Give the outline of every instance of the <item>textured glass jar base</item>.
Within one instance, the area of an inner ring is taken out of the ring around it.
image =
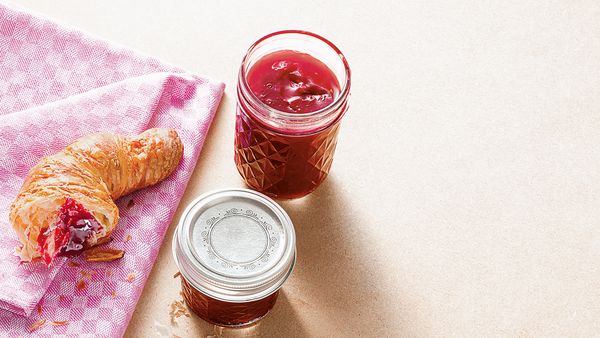
[[[235,162],[239,172],[249,187],[272,197],[289,199],[302,197],[315,190],[324,180],[330,171],[337,142],[337,136],[339,129],[339,121],[325,129],[314,134],[297,136],[274,132],[262,126],[238,107],[236,121],[235,148]]]
[[[254,323],[266,316],[275,304],[278,295],[278,291],[260,300],[242,303],[234,303],[218,300],[210,297],[197,290],[185,281],[185,278],[181,278],[182,290],[183,298],[188,307],[197,315],[204,320],[214,325],[229,327],[243,327]]]

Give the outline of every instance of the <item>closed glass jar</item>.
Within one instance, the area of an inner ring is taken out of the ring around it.
[[[201,196],[190,204],[184,212],[173,237],[173,254],[181,275],[182,293],[185,302],[194,313],[206,321],[220,326],[237,327],[252,324],[266,315],[275,305],[280,288],[291,274],[296,259],[295,234],[292,222],[283,209],[271,199],[257,192],[246,189],[228,189],[210,192]]]
[[[282,198],[299,198],[315,190],[327,176],[332,164],[341,120],[347,110],[350,90],[350,70],[346,59],[336,46],[324,38],[310,32],[290,30],[272,33],[260,39],[249,49],[242,62],[238,78],[235,144],[235,162],[238,170],[249,187],[273,197]]]

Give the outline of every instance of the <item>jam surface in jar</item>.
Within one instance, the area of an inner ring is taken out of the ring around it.
[[[182,277],[181,279],[183,299],[192,311],[197,315],[208,322],[216,325],[227,326],[242,326],[251,324],[262,318],[272,309],[276,302],[279,291],[276,292],[260,300],[241,303],[235,303],[218,300],[210,297],[197,290],[192,286]]]
[[[310,113],[326,107],[331,104],[340,91],[340,86],[334,73],[322,62],[308,54],[289,50],[283,50],[268,54],[257,61],[250,69],[246,78],[251,91],[264,103],[277,110],[290,113]]]
[[[263,123],[242,105],[238,104],[235,141],[235,160],[238,170],[249,187],[271,196],[282,198],[296,198],[301,197],[315,190],[328,174],[331,167],[336,146],[339,127],[339,118],[323,129],[307,130],[300,133],[282,127],[274,128]],[[284,50],[265,55],[254,63],[245,77],[251,91],[261,102],[281,112],[300,115],[317,111],[330,106],[340,93],[340,86],[336,76],[325,64],[308,54],[288,50]]]

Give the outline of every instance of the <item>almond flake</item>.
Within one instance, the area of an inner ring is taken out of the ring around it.
[[[112,237],[103,237],[99,239],[98,239],[95,245],[99,246],[110,242],[112,241]]]
[[[53,326],[63,326],[68,324],[69,322],[66,320],[62,321],[52,321],[50,324]]]
[[[80,265],[79,263],[71,261],[70,260],[67,264],[68,267],[79,267]]]
[[[94,248],[96,249],[89,250],[84,252],[84,259],[89,262],[108,262],[116,260],[122,258],[124,255],[124,251],[115,249],[105,248]]]
[[[129,282],[133,282],[136,278],[136,275],[133,273],[131,273],[127,275],[127,279],[125,279]]]
[[[129,201],[126,206],[127,209],[131,209],[135,204],[134,200],[132,199],[130,200]]]
[[[175,273],[173,277],[174,278],[176,278],[180,276],[181,274],[179,271]]]
[[[46,319],[40,319],[35,322],[29,327],[29,331],[30,333],[35,331],[42,327],[46,324]]]
[[[82,279],[81,280],[80,279],[76,285],[76,287],[78,290],[82,290],[86,288],[87,287],[87,283]]]

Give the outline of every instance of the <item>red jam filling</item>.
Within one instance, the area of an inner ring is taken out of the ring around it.
[[[340,91],[340,86],[334,73],[322,62],[308,54],[290,50],[284,50],[271,53],[258,60],[250,69],[247,75],[247,82],[252,92],[264,103],[277,110],[290,113],[309,113],[329,106]]]
[[[38,237],[38,243],[43,260],[46,264],[50,264],[57,255],[73,256],[81,252],[86,247],[87,241],[93,233],[99,232],[103,227],[85,207],[68,196],[59,210],[57,222],[52,226],[43,230]]]
[[[278,291],[260,300],[242,303],[235,303],[218,300],[210,297],[197,290],[192,286],[182,277],[181,282],[183,299],[191,310],[197,315],[203,319],[213,324],[223,326],[241,326],[250,324],[265,316],[274,307],[278,295]]]

